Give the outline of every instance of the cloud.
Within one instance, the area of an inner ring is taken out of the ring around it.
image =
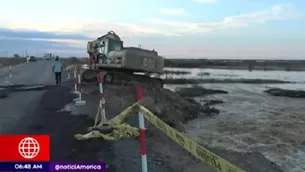
[[[87,40],[93,39],[83,34],[75,34],[59,32],[44,32],[32,30],[9,29],[5,28],[0,28],[0,56],[4,56],[3,52],[7,51],[10,56],[16,53],[21,55],[26,49],[29,55],[42,55],[47,52],[57,53],[66,56],[73,56],[82,54],[85,55],[86,51],[85,49],[87,44]]]
[[[16,53],[21,55],[25,53],[25,51],[27,51],[29,55],[34,55],[38,54],[38,55],[42,56],[44,53],[49,52],[66,56],[85,55],[86,53],[85,46],[84,44],[83,48],[72,45],[74,44],[59,42],[43,40],[22,39],[14,38],[2,38],[4,37],[0,38],[0,47],[3,49],[0,49],[0,56],[1,56],[5,55],[3,54],[4,50],[7,51],[9,56],[11,56]]]
[[[19,15],[20,19],[10,16],[6,19],[0,17],[0,49],[10,52],[20,52],[26,49],[30,52],[51,52],[58,53],[69,56],[76,55],[86,56],[86,52],[87,40],[92,40],[106,33],[111,30],[115,31],[124,41],[124,45],[135,46],[141,43],[143,48],[153,49],[157,49],[160,54],[178,54],[183,55],[188,54],[185,52],[193,51],[191,47],[195,44],[193,38],[199,36],[204,37],[215,38],[213,33],[200,35],[199,33],[210,32],[222,29],[246,27],[254,23],[260,24],[270,21],[288,19],[295,16],[296,12],[293,6],[286,4],[279,4],[262,11],[241,14],[233,16],[225,16],[222,20],[213,22],[186,22],[180,17],[174,21],[157,18],[143,19],[144,21],[139,20],[127,23],[118,21],[110,21],[94,19],[71,20],[63,19],[37,22],[25,17]],[[160,12],[174,15],[182,14],[184,11],[183,18],[185,18],[186,11],[182,9],[171,9],[161,8]],[[201,39],[196,39],[198,47],[197,51],[199,56],[203,51],[201,46],[205,43]],[[231,44],[220,41],[213,45],[217,50],[223,44],[229,45]],[[211,44],[211,41],[208,41],[207,45]],[[223,51],[229,54],[233,52]],[[223,37],[218,39],[223,40]],[[182,52],[177,53],[178,50]],[[238,50],[231,50],[236,52]]]
[[[111,22],[89,22],[82,25],[81,32],[85,33],[90,36],[92,37],[96,37],[101,36],[101,35],[106,33],[111,30],[119,34],[119,35],[122,39],[140,36],[154,36],[159,35],[170,36],[174,36],[177,34],[169,32],[168,32],[164,30],[158,29],[153,26],[144,26],[140,24],[138,24],[119,22],[115,23]]]
[[[169,15],[179,15],[186,14],[186,11],[182,8],[160,8],[159,11],[161,13]]]
[[[182,35],[194,33],[207,32],[212,31],[217,29],[221,29],[241,27],[246,27],[252,23],[262,23],[273,20],[280,20],[287,19],[294,16],[295,12],[293,6],[288,4],[282,4],[278,5],[275,5],[268,9],[263,11],[243,14],[238,15],[234,16],[230,16],[224,17],[222,21],[216,22],[191,22],[175,21],[171,21],[153,18],[147,20],[149,23],[157,25],[162,25],[166,32],[169,32],[178,35]]]
[[[59,32],[46,32],[31,30],[10,29],[5,28],[0,28],[0,37],[6,36],[4,37],[21,38],[27,38],[36,39],[34,38],[41,39],[72,39],[83,40],[87,40],[91,39],[91,38],[82,34],[75,34]]]
[[[207,3],[211,4],[212,3],[216,3],[216,0],[191,0],[199,3]]]
[[[58,32],[45,32],[33,30],[15,29],[0,28],[0,46],[3,50],[8,51],[10,55],[23,52],[27,49],[29,54],[34,55],[37,53],[42,54],[46,52],[60,53],[66,55],[85,54],[85,48],[87,44],[87,40],[90,40],[94,39],[83,34]],[[4,56],[1,53],[0,56]]]
[[[295,10],[292,5],[283,4],[275,5],[270,8],[263,11],[224,17],[222,21],[210,22],[197,22],[173,21],[156,18],[149,18],[142,21],[127,22],[92,20],[75,20],[63,21],[53,20],[46,23],[36,22],[30,20],[10,18],[0,20],[0,27],[14,29],[21,29],[26,27],[24,26],[30,26],[30,29],[36,29],[45,32],[40,37],[44,36],[45,38],[50,37],[62,37],[58,39],[81,39],[85,40],[88,38],[96,38],[112,30],[119,34],[122,39],[133,37],[152,36],[178,36],[196,33],[209,32],[217,29],[221,29],[239,27],[245,27],[252,23],[263,23],[272,20],[276,20],[285,19],[291,17]],[[161,8],[160,11],[169,14],[181,14],[186,11],[181,8],[174,9],[166,8]],[[54,31],[62,34],[58,34],[52,35]],[[29,35],[32,33],[26,33]]]
[[[61,33],[66,37],[72,38],[74,33],[75,34],[79,36],[84,35],[90,38],[95,38],[100,36],[106,33],[111,30],[112,30],[119,34],[122,38],[127,37],[141,36],[152,35],[158,35],[171,36],[175,34],[157,29],[153,26],[149,26],[138,23],[137,24],[129,22],[130,23],[123,22],[107,21],[103,21],[99,20],[99,21],[94,20],[92,21],[88,20],[84,21],[74,21],[62,22],[50,21],[46,24],[35,22],[29,22],[26,24],[17,22],[15,23],[6,21],[5,19],[0,19],[0,28],[8,28],[12,30],[38,30],[42,32],[50,33]],[[25,29],[25,26],[27,26],[30,28]],[[59,38],[58,34],[55,35]]]

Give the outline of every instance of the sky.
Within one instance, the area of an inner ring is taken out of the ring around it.
[[[1,2],[0,19],[0,56],[11,56],[16,53],[22,55],[26,52],[30,55],[41,55],[47,52],[54,53],[64,57],[74,56],[83,57],[88,56],[86,52],[87,43],[112,30],[118,34],[124,42],[124,46],[139,46],[146,49],[154,49],[162,56],[169,58],[212,58],[217,59],[221,58],[264,59],[305,59],[305,1],[301,0],[171,0],[39,0],[10,0]]]

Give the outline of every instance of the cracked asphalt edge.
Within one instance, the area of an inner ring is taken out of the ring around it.
[[[0,99],[3,99],[8,97],[11,92],[16,92],[33,91],[39,91],[44,90],[55,87],[57,85],[24,85],[14,84],[12,85],[0,85]]]

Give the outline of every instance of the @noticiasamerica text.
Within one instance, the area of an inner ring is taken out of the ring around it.
[[[92,162],[76,162],[78,163],[70,162],[50,162],[50,136],[46,135],[0,135],[0,171],[81,171],[99,171],[101,172],[106,171],[107,165],[102,162],[90,163]]]

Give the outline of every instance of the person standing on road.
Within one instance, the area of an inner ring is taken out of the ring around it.
[[[61,62],[60,63],[59,58],[58,55],[55,59],[55,62],[52,66],[53,73],[55,74],[56,85],[60,85],[61,83],[61,76],[63,68],[63,66]]]

